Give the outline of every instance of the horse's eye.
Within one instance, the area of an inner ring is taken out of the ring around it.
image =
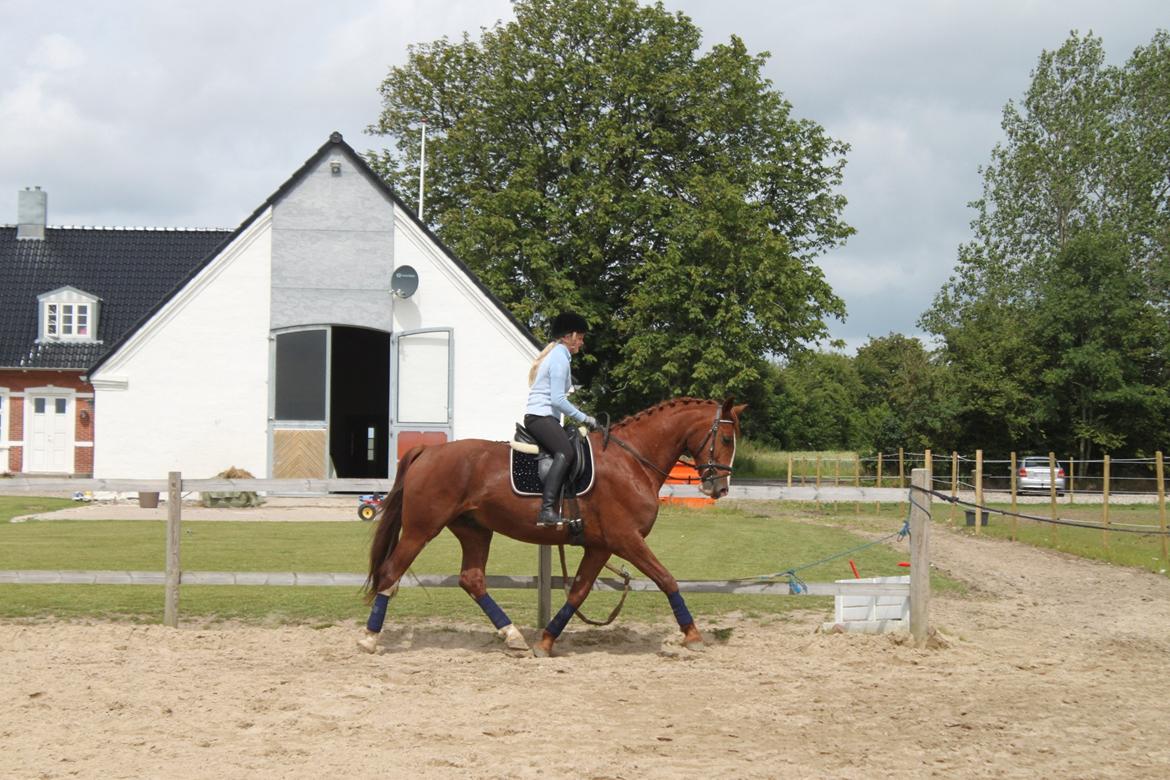
[[[729,436],[723,436],[722,439],[722,443],[726,445],[729,445],[733,443],[733,439]]]

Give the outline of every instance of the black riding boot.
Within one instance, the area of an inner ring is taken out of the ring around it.
[[[553,456],[551,465],[544,481],[541,505],[537,521],[538,526],[556,525],[560,519],[560,513],[557,505],[563,483],[567,473],[569,465],[566,456],[561,452]]]

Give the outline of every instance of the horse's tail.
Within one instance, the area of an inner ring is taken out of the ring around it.
[[[391,490],[384,498],[370,550],[369,571],[364,587],[367,602],[372,602],[377,584],[378,570],[393,551],[399,539],[402,525],[404,483],[408,468],[423,451],[423,446],[417,446],[406,453],[400,460],[397,467],[396,478]]]

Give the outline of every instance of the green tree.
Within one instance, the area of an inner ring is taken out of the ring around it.
[[[942,358],[953,372],[961,443],[996,450],[1057,447],[1078,450],[1083,458],[1092,450],[1141,447],[1167,433],[1163,384],[1168,360],[1164,333],[1170,330],[1167,255],[1170,136],[1165,129],[1170,110],[1170,62],[1166,32],[1159,32],[1149,46],[1139,48],[1123,68],[1106,65],[1101,39],[1074,34],[1055,52],[1042,52],[1021,108],[1009,101],[1002,122],[1006,141],[995,148],[984,175],[983,197],[974,203],[973,240],[960,248],[957,269],[920,321],[923,327],[943,340]]]
[[[799,353],[773,375],[774,384],[770,395],[774,399],[770,417],[771,436],[782,448],[798,450],[866,449],[869,443],[868,434],[873,425],[861,403],[865,390],[852,358],[841,354],[812,351]]]
[[[892,332],[884,337],[872,338],[856,351],[855,369],[863,388],[859,401],[864,408],[871,427],[868,436],[869,448],[888,452],[904,447],[919,451],[929,448],[944,448],[953,445],[954,437],[950,390],[946,368],[936,364],[920,340]]]
[[[413,193],[419,154],[418,121],[428,121],[426,220],[522,322],[541,334],[550,314],[565,307],[580,310],[595,326],[578,378],[616,412],[675,394],[744,394],[763,379],[767,355],[785,355],[827,335],[825,317],[843,317],[845,308],[812,261],[853,232],[839,217],[845,202],[838,192],[847,146],[828,137],[817,123],[792,117],[791,107],[761,73],[768,54],[750,55],[736,36],[700,55],[701,32],[688,17],[631,0],[516,0],[514,20],[482,31],[478,39],[440,40],[412,47],[406,65],[391,69],[381,88],[383,110],[371,133],[392,137],[395,146],[368,157],[400,193]]]

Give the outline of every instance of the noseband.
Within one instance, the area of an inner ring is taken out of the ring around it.
[[[716,462],[715,457],[716,438],[720,424],[728,424],[734,426],[734,420],[722,419],[718,410],[715,418],[705,437],[696,450],[691,452],[692,459],[702,482],[714,481],[724,471],[729,477],[733,470],[732,465]],[[707,461],[700,465],[696,452],[702,451],[709,441],[709,446],[707,454]]]

